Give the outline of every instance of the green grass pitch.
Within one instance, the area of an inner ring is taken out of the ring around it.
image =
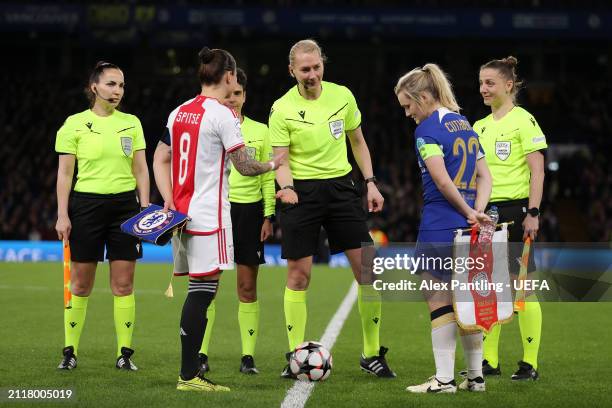
[[[56,371],[63,345],[62,266],[58,263],[19,264],[1,263],[0,267],[1,335],[0,389],[42,389],[70,387],[75,390],[76,400],[72,402],[18,402],[14,406],[50,406],[192,407],[278,407],[293,382],[279,378],[287,346],[283,312],[284,268],[261,268],[258,287],[261,312],[260,331],[255,359],[261,372],[257,377],[239,374],[240,342],[238,333],[235,271],[224,272],[217,300],[217,316],[210,349],[211,379],[232,388],[231,393],[182,393],[175,390],[180,356],[178,325],[187,282],[186,278],[174,278],[174,299],[167,299],[163,294],[170,276],[170,265],[139,264],[135,282],[137,315],[134,339],[134,361],[141,369],[136,373],[115,370],[115,340],[107,265],[99,266],[96,285],[90,301],[79,351],[78,369],[72,372]],[[512,383],[509,378],[522,354],[517,321],[503,327],[500,349],[503,378],[487,380],[487,393],[459,393],[455,395],[412,395],[404,391],[407,385],[423,381],[434,373],[427,308],[423,302],[383,304],[381,343],[389,348],[388,361],[399,377],[393,380],[379,380],[360,371],[358,365],[361,348],[361,330],[356,304],[333,348],[334,368],[329,380],[316,386],[306,407],[478,407],[593,407],[612,406],[609,394],[612,369],[612,303],[546,303],[542,305],[544,322],[540,359],[540,381],[533,383]],[[318,340],[348,289],[353,277],[349,271],[316,266],[308,296],[309,309],[306,339]],[[460,341],[457,348],[456,371],[464,367]],[[0,407],[12,405],[1,395]]]

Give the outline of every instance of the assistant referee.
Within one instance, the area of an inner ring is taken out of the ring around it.
[[[379,331],[381,316],[381,296],[371,287],[371,273],[362,273],[362,258],[369,258],[369,251],[362,250],[363,243],[371,250],[372,241],[366,225],[366,214],[362,206],[359,192],[350,176],[352,168],[347,158],[347,134],[356,161],[365,179],[369,212],[379,212],[383,205],[383,198],[376,186],[370,154],[361,129],[361,115],[354,97],[348,88],[323,80],[325,58],[318,44],[314,40],[308,39],[295,43],[289,53],[289,73],[298,83],[273,104],[269,119],[270,137],[275,154],[288,153],[288,162],[280,166],[275,176],[281,190],[276,194],[283,204],[280,211],[280,220],[282,231],[282,257],[288,259],[288,275],[284,298],[285,319],[290,351],[303,341],[306,322],[306,291],[309,285],[313,260],[321,227],[327,231],[331,254],[345,252],[359,286],[358,302],[362,325],[363,351],[360,361],[361,369],[380,377],[395,377],[386,362],[385,355],[388,349],[379,345]],[[287,365],[280,375],[285,378],[294,378]],[[368,272],[366,260],[364,271]]]
[[[88,85],[85,90],[90,102],[90,108],[77,114],[69,116],[57,133],[55,149],[59,156],[57,184],[58,217],[56,228],[59,240],[70,241],[71,251],[71,281],[72,303],[64,312],[65,342],[62,361],[57,368],[69,370],[76,368],[79,340],[85,321],[88,299],[94,284],[97,261],[104,261],[104,252],[110,263],[110,282],[114,300],[114,316],[117,341],[116,368],[134,371],[138,369],[130,359],[133,353],[132,340],[135,318],[135,303],[133,291],[134,272],[136,260],[142,257],[142,248],[139,240],[121,232],[120,224],[139,212],[140,207],[148,206],[150,185],[145,153],[146,144],[141,123],[136,116],[121,112],[117,108],[124,95],[124,74],[117,65],[106,62],[98,62],[90,74]],[[72,192],[72,182],[76,163],[78,168],[76,184]]]
[[[489,166],[493,181],[490,204],[499,207],[499,222],[514,222],[509,229],[509,247],[510,271],[516,280],[524,241],[528,236],[532,240],[536,239],[539,226],[539,217],[544,181],[544,157],[541,151],[547,148],[546,138],[534,117],[527,111],[516,104],[516,96],[521,85],[516,73],[517,59],[512,56],[498,60],[491,60],[482,66],[479,73],[480,91],[484,104],[491,108],[492,114],[474,123],[473,129],[477,132]],[[542,317],[541,307],[534,293],[526,298],[525,309],[518,312],[518,317],[523,347],[523,359],[518,362],[519,369],[511,376],[511,380],[534,380],[538,379],[537,360],[541,337]],[[497,324],[486,337],[484,343],[483,375],[500,375],[498,348],[501,326]],[[532,249],[529,256],[528,273],[536,270]]]

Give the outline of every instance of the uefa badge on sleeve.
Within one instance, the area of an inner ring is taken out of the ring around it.
[[[120,227],[123,232],[136,237],[142,240],[153,243],[157,245],[165,245],[172,237],[175,230],[183,228],[189,218],[184,214],[173,210],[163,211],[163,207],[152,204],[140,213],[124,222]]]

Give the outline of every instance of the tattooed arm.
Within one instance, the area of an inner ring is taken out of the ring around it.
[[[239,173],[244,176],[256,176],[273,170],[277,168],[282,158],[275,157],[273,161],[262,163],[250,157],[247,152],[246,148],[244,146],[228,154],[234,166]]]

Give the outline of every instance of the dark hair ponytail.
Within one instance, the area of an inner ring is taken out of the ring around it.
[[[234,57],[227,51],[220,49],[210,49],[207,47],[203,47],[198,54],[200,64],[198,74],[201,85],[210,85],[219,83],[226,71],[235,72],[236,70],[236,63]]]
[[[243,69],[239,68],[237,68],[236,73],[237,77],[237,81],[239,85],[243,88],[243,91],[246,91],[247,85],[247,78],[246,74]]]
[[[203,47],[199,52],[198,55],[202,64],[206,64],[210,63],[213,59],[214,58],[214,54],[212,50],[207,47]]]
[[[523,86],[523,81],[519,80],[516,72],[518,64],[517,58],[513,56],[509,56],[501,59],[495,59],[488,62],[484,64],[480,67],[480,70],[486,69],[488,68],[497,70],[504,79],[514,82],[510,92],[514,100],[516,100],[516,96]]]
[[[87,85],[84,89],[85,94],[90,103],[90,107],[94,106],[96,96],[91,89],[91,84],[98,83],[101,75],[106,69],[114,69],[121,70],[117,65],[109,62],[103,61],[98,61],[90,73],[89,78]]]

